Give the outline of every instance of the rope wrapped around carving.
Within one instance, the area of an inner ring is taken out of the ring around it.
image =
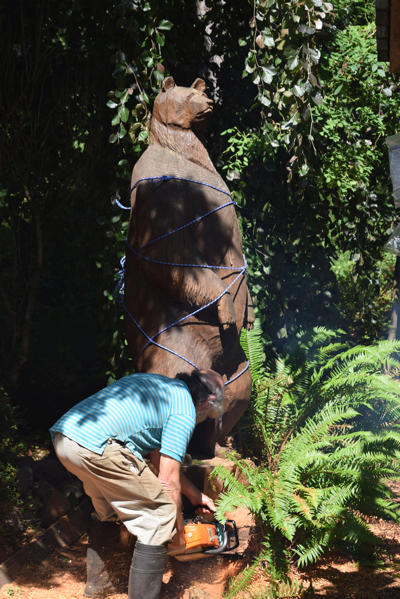
[[[125,258],[121,259],[120,279],[115,289],[114,294],[122,308],[130,319],[147,340],[140,352],[136,357],[135,362],[139,358],[148,346],[152,344],[178,357],[189,364],[198,371],[200,367],[185,357],[171,349],[156,342],[155,339],[164,332],[209,307],[220,300],[238,280],[240,277],[245,276],[247,265],[244,255],[243,258],[243,265],[237,267],[227,266],[214,266],[206,264],[201,265],[195,264],[170,262],[151,258],[143,255],[140,250],[144,250],[147,247],[175,233],[196,223],[210,215],[230,205],[237,205],[230,193],[206,183],[199,181],[174,176],[164,175],[159,177],[149,177],[138,179],[130,191],[130,195],[141,181],[151,181],[160,183],[172,180],[179,180],[206,186],[226,195],[231,199],[227,202],[182,225],[151,240],[136,250],[129,243],[127,239],[125,242],[126,246],[135,256],[147,261],[157,264],[178,267],[183,267],[231,270],[238,273],[231,283],[226,287],[224,291],[211,301],[192,312],[167,325],[151,337],[145,332],[139,323],[130,312],[125,304],[124,295]],[[249,367],[248,361],[244,368],[236,375],[225,383],[226,386],[231,383],[242,375]],[[130,210],[130,207],[122,205],[116,198],[116,203],[121,209]]]

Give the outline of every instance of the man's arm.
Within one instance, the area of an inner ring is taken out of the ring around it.
[[[181,493],[190,501],[193,506],[204,506],[214,513],[215,509],[215,505],[212,499],[198,489],[184,474],[180,469],[180,477]],[[158,475],[160,467],[160,451],[157,449],[152,452],[149,456],[152,469],[155,474]]]
[[[187,498],[193,506],[203,506],[214,512],[216,508],[214,503],[212,499],[202,492],[181,472],[180,475],[181,491]]]
[[[215,505],[212,499],[198,489],[184,474],[180,469],[180,477],[181,493],[190,501],[193,506],[204,506],[214,513],[215,509]],[[149,456],[153,471],[157,476],[160,468],[160,450],[154,450]]]

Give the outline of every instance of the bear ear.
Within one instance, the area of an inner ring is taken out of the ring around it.
[[[162,83],[162,91],[164,91],[164,92],[171,88],[175,87],[175,83],[173,78],[174,77],[170,76],[164,79]]]
[[[204,80],[200,78],[196,78],[194,82],[192,83],[191,87],[197,89],[198,91],[205,92],[206,88],[206,84]]]

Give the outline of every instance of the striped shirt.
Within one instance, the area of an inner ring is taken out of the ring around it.
[[[50,428],[50,433],[53,438],[55,432],[59,432],[95,453],[102,454],[109,439],[115,439],[123,443],[139,459],[155,449],[159,449],[162,454],[169,456],[180,462],[182,461],[195,426],[196,414],[190,393],[186,384],[178,379],[172,379],[161,375],[145,373],[135,373],[117,381],[74,406]]]

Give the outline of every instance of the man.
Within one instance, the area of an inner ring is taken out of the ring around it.
[[[190,375],[182,374],[173,379],[157,374],[137,373],[123,378],[77,404],[56,422],[50,430],[56,454],[63,465],[83,482],[84,490],[90,497],[100,522],[94,522],[89,537],[87,556],[87,581],[84,594],[89,597],[103,596],[112,586],[104,566],[104,551],[106,547],[100,528],[113,521],[121,520],[130,533],[137,537],[129,574],[128,599],[158,599],[160,591],[168,544],[169,553],[177,553],[184,548],[181,492],[195,505],[213,511],[215,507],[212,500],[193,485],[182,473],[180,467],[195,425],[209,418],[222,418],[224,382],[219,374],[211,370],[195,370]],[[149,467],[144,458],[149,458],[153,468]]]

